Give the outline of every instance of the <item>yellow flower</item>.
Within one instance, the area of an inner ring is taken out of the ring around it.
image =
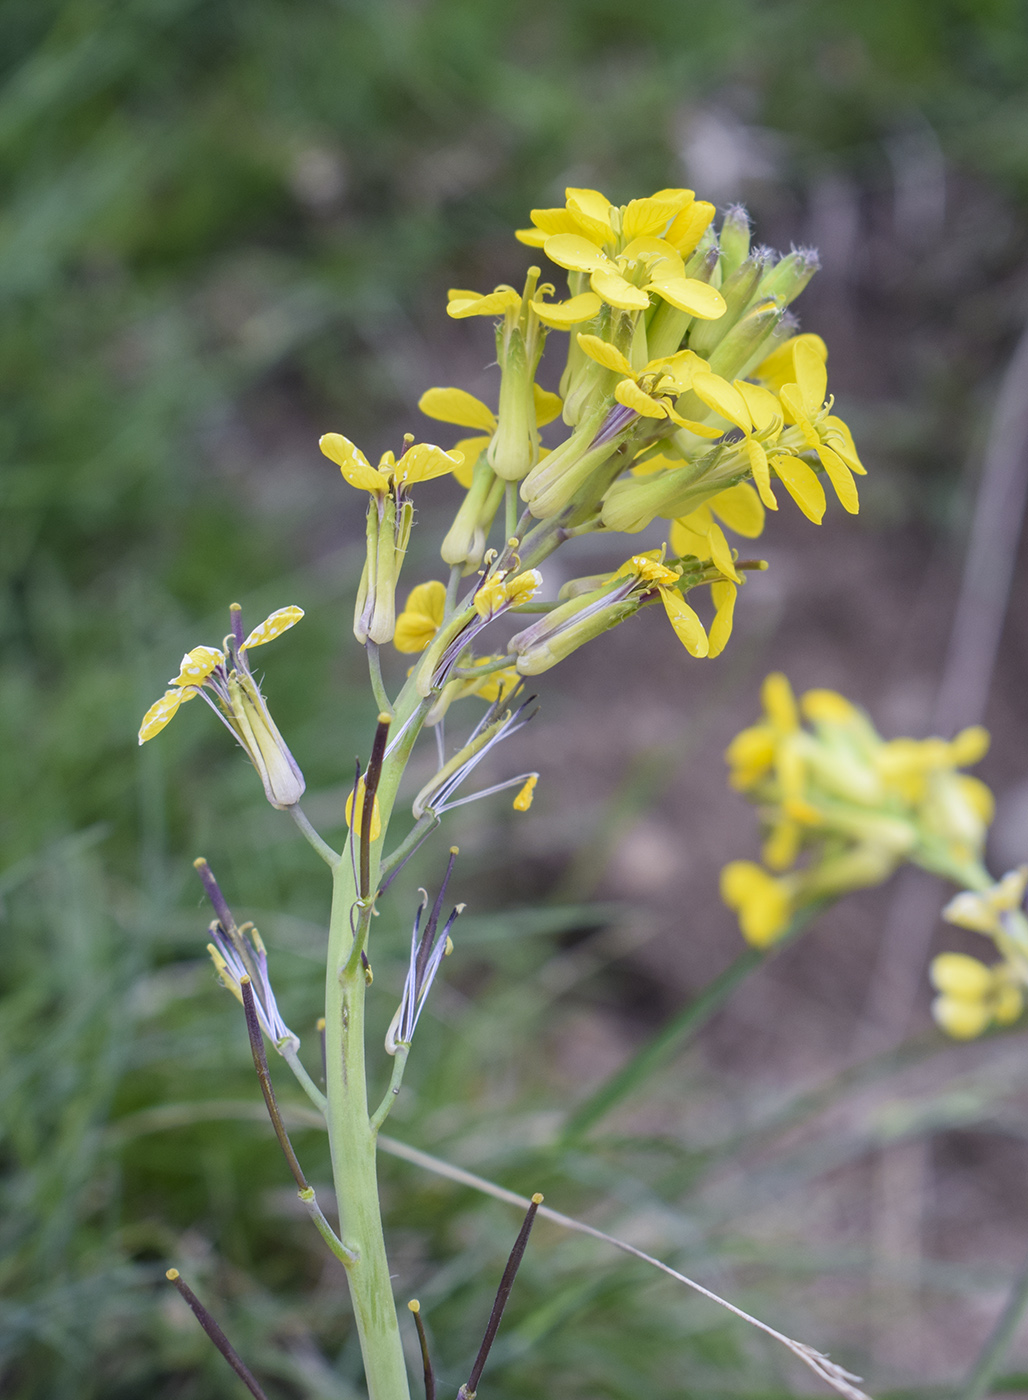
[[[940,994],[933,1002],[932,1013],[935,1020],[948,1034],[957,1039],[974,1039],[992,1025],[1006,1026],[1017,1020],[1024,1008],[1023,990],[1017,983],[1015,970],[1005,961],[990,967],[967,955],[955,953],[943,953],[933,959],[930,969],[930,981]]]
[[[786,422],[798,426],[805,445],[815,451],[844,509],[851,513],[858,512],[859,504],[853,473],[864,475],[865,470],[856,455],[848,428],[838,419],[825,412],[827,379],[824,361],[809,343],[801,341],[794,346],[793,354],[796,382],[782,385],[778,396],[784,410]]]
[[[169,723],[182,704],[200,694],[244,750],[260,775],[268,801],[281,810],[297,803],[305,788],[303,776],[275,725],[249,665],[249,651],[274,639],[304,617],[301,608],[292,606],[277,610],[243,639],[240,605],[231,605],[232,632],[224,639],[224,650],[201,645],[184,655],[178,675],[169,682],[170,688],[145,714],[138,736],[140,745],[154,737]]]
[[[483,620],[491,619],[503,611],[531,600],[542,584],[542,577],[538,570],[530,570],[512,577],[502,571],[494,574],[484,581],[473,597],[473,607]]]
[[[599,297],[591,293],[585,293],[562,302],[548,302],[545,297],[554,293],[553,284],[542,284],[537,289],[537,294],[525,299],[513,287],[503,284],[494,289],[492,293],[484,295],[471,291],[452,289],[448,292],[447,314],[453,319],[462,319],[473,316],[518,316],[526,303],[542,323],[554,329],[567,330],[573,325],[592,319],[600,311],[601,302]]]
[[[705,368],[705,361],[689,350],[650,361],[639,371],[635,371],[626,357],[611,344],[594,335],[578,333],[576,338],[580,347],[594,361],[623,376],[614,389],[614,398],[623,406],[644,417],[673,420],[676,424],[707,438],[721,436],[720,432],[681,417],[674,408],[673,401],[689,389],[697,373]]]
[[[678,639],[692,656],[702,658],[709,655],[709,641],[702,623],[694,610],[686,601],[676,586],[681,574],[660,563],[660,552],[654,551],[634,556],[621,567],[615,577],[626,575],[632,576],[643,584],[656,587],[668,618]]]
[[[1004,916],[1018,909],[1023,905],[1028,877],[1028,866],[1023,866],[1006,875],[989,889],[982,891],[965,890],[953,897],[942,911],[943,918],[952,924],[994,937],[1004,933]]]
[[[571,272],[588,274],[593,294],[620,310],[647,311],[653,293],[677,309],[705,319],[715,319],[725,312],[724,298],[708,283],[685,276],[683,257],[691,253],[714,215],[713,205],[695,203],[692,190],[669,189],[617,209],[597,190],[568,188],[566,208],[532,211],[533,230],[518,230],[517,238],[531,246],[541,246],[552,260]]]
[[[344,478],[352,485],[379,497],[393,491],[400,494],[407,486],[451,473],[463,464],[463,457],[455,452],[448,453],[436,446],[427,443],[413,444],[406,449],[398,461],[390,450],[382,454],[377,468],[372,467],[363,453],[350,440],[337,433],[327,433],[318,440],[322,453],[338,465]]]
[[[793,911],[793,883],[787,878],[775,878],[753,861],[736,860],[728,863],[721,872],[720,886],[722,901],[737,914],[742,934],[748,943],[757,948],[765,948],[774,944],[787,930]]]
[[[441,582],[434,580],[415,587],[408,596],[405,607],[397,619],[393,642],[397,650],[403,653],[419,653],[427,647],[443,622],[446,593],[445,587]]]

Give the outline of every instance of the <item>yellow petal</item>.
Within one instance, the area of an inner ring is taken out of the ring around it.
[[[597,236],[605,240],[609,239],[613,236],[610,221],[611,202],[601,193],[592,189],[569,187],[565,190],[568,209],[578,217],[589,236]]]
[[[529,215],[535,228],[533,232],[537,230],[545,237],[561,233],[581,233],[581,227],[573,212],[563,207],[546,209],[533,209]]]
[[[521,299],[519,295],[513,288],[501,287],[484,296],[454,296],[447,304],[447,314],[455,319],[461,319],[471,316],[494,316],[503,315],[506,311],[519,307]]]
[[[487,405],[466,391],[458,388],[430,388],[419,398],[418,407],[426,416],[460,426],[477,429],[483,432],[493,433],[497,425],[496,416]]]
[[[720,292],[709,284],[698,279],[673,277],[657,277],[648,286],[647,290],[655,291],[659,296],[678,309],[703,319],[717,319],[723,315],[726,309],[726,304]]]
[[[243,644],[242,650],[248,650],[271,641],[296,624],[304,615],[304,610],[294,605],[277,610],[249,634]]]
[[[620,374],[633,377],[634,373],[629,362],[623,354],[608,342],[594,335],[579,332],[576,336],[577,341],[582,350],[596,362]]]
[[[597,269],[614,267],[610,261],[597,245],[582,235],[570,234],[558,234],[547,238],[544,248],[547,257],[559,265],[569,270],[592,272]]]
[[[457,452],[447,452],[435,445],[423,443],[414,445],[407,449],[396,465],[396,477],[401,482],[413,483],[430,480],[450,472],[462,465],[463,459]]]
[[[669,191],[667,197],[657,196],[632,200],[625,208],[622,217],[622,236],[627,240],[660,234],[680,212],[684,204],[691,203],[691,196],[689,191],[676,191],[673,196]]]
[[[762,948],[772,945],[787,927],[791,910],[791,901],[786,882],[775,878],[754,862],[744,861],[732,861],[721,872],[721,896],[726,905],[736,911],[744,938],[753,946]]]
[[[794,383],[797,377],[794,359],[794,354],[797,344],[804,343],[816,353],[823,362],[827,359],[827,346],[821,337],[810,333],[790,337],[762,362],[753,373],[754,377],[765,383],[775,393],[786,383]]]
[[[752,422],[745,401],[737,388],[719,376],[706,372],[698,372],[693,377],[692,388],[702,401],[724,418],[747,433],[751,430]]]
[[[436,628],[442,625],[444,616],[446,591],[443,583],[437,580],[432,580],[414,587],[406,600],[405,611],[413,611],[422,614],[430,620]]]
[[[540,299],[533,300],[530,304],[538,318],[546,325],[559,330],[567,329],[571,326],[593,318],[599,311],[602,305],[601,299],[593,292],[586,292],[559,303],[548,303]]]
[[[690,516],[672,522],[669,534],[669,542],[672,552],[677,556],[691,555],[702,561],[710,558],[710,545],[705,530],[701,532],[691,528],[689,522],[694,518]]]
[[[769,464],[763,445],[749,435],[745,440],[745,447],[749,461],[752,475],[762,502],[771,509],[777,509],[777,501],[771,488]]]
[[[452,470],[455,478],[466,490],[471,486],[475,467],[481,455],[488,447],[492,440],[492,436],[481,436],[459,440],[450,451],[452,456],[463,455],[463,462]]]
[[[859,717],[859,711],[850,701],[837,692],[827,689],[819,688],[809,690],[801,696],[800,706],[805,717],[814,722],[823,722],[839,724],[849,724]]]
[[[559,395],[543,389],[537,384],[533,384],[533,394],[537,427],[543,427],[556,420],[561,414],[563,407],[563,401]]]
[[[822,433],[823,440],[833,447],[855,474],[866,475],[866,470],[857,453],[851,432],[843,420],[835,415],[829,415],[823,420]]]
[[[632,379],[627,378],[620,381],[614,390],[614,396],[618,402],[645,417],[660,419],[666,419],[669,415],[666,403],[644,392]]]
[[[797,457],[781,454],[771,458],[771,465],[802,512],[814,523],[821,524],[826,507],[825,493],[817,475],[810,466]]]
[[[685,269],[683,261],[678,252],[663,239],[651,237],[636,237],[616,255],[619,267],[625,268],[644,260],[652,277],[667,279],[685,279]]]
[[[990,1010],[984,1002],[971,1002],[948,996],[939,996],[932,1004],[931,1012],[938,1025],[953,1038],[964,1040],[976,1038],[987,1029],[991,1019]]]
[[[225,660],[224,653],[216,648],[200,646],[185,654],[181,663],[179,673],[170,683],[177,686],[200,686]]]
[[[977,763],[985,756],[990,746],[990,734],[983,726],[975,725],[964,729],[957,734],[950,745],[951,761],[958,767],[966,767]]]
[[[622,310],[648,310],[650,303],[649,298],[645,292],[637,288],[615,271],[610,271],[604,268],[598,268],[592,272],[590,280],[593,289],[605,302]]]
[[[730,581],[712,583],[711,594],[716,611],[714,619],[709,630],[709,645],[708,656],[714,658],[722,652],[730,637],[732,631],[737,588]]]
[[[528,229],[521,229],[515,230],[515,238],[520,242],[528,246],[540,248],[544,246],[547,234],[538,228],[532,228]]]
[[[765,519],[765,510],[758,495],[748,483],[742,482],[721,492],[708,503],[712,511],[730,528],[736,533],[750,539],[759,537],[764,527]]]
[[[192,697],[193,692],[179,688],[169,690],[149,708],[143,718],[138,735],[138,743],[142,745],[161,731],[170,721],[182,703]]]
[[[782,417],[780,406],[776,397],[763,387],[749,383],[743,380],[734,380],[734,386],[744,399],[755,430],[762,434],[782,425]]]
[[[827,389],[827,379],[825,363],[814,347],[804,340],[798,339],[794,349],[793,356],[796,373],[796,381],[809,414],[815,413],[824,405]]]
[[[691,201],[681,211],[672,222],[664,237],[685,258],[693,251],[715,215],[715,206],[707,201]]]
[[[741,579],[735,569],[732,553],[724,533],[718,525],[711,521],[707,534],[710,543],[711,559],[720,572],[735,583],[740,583]]]
[[[848,513],[855,514],[859,512],[859,501],[853,475],[840,457],[829,447],[822,445],[817,449],[818,456],[841,504]]]
[[[789,681],[783,673],[773,672],[766,677],[761,689],[761,699],[763,707],[771,723],[779,732],[786,733],[794,731],[799,727],[796,703]]]
[[[667,614],[676,635],[690,654],[698,658],[707,656],[709,649],[708,638],[699,617],[686,602],[678,590],[662,587],[659,591]]]
[[[388,491],[389,483],[388,476],[372,467],[362,452],[349,440],[337,433],[328,433],[319,438],[319,446],[322,453],[338,465],[345,479],[356,488],[376,493]]]
[[[357,808],[356,831],[359,836],[362,828],[366,792],[364,777],[360,778],[357,789]],[[370,838],[372,842],[378,840],[381,834],[381,823],[379,803],[376,793],[372,809],[370,829]],[[351,789],[345,808],[345,819],[348,827],[354,829],[354,794]]]

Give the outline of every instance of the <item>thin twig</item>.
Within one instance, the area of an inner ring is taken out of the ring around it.
[[[308,842],[321,858],[333,869],[338,865],[341,857],[321,836],[313,826],[297,802],[288,809],[294,821]]]
[[[377,791],[381,779],[382,767],[392,716],[383,712],[379,716],[371,754],[365,775],[365,787],[360,820],[360,898],[367,901],[370,894],[370,866],[371,834]]]
[[[1028,1308],[1028,1261],[1026,1261],[1011,1290],[1005,1306],[995,1327],[987,1339],[969,1374],[961,1400],[979,1400],[989,1393],[991,1384],[1004,1360],[1009,1347]]]
[[[166,1271],[166,1277],[176,1288],[193,1312],[197,1320],[213,1344],[247,1387],[256,1400],[267,1400],[267,1396],[251,1372],[233,1348],[219,1325],[181,1277],[177,1269],[171,1268]]]
[[[790,1338],[654,1257],[619,1239],[571,1217],[542,1206],[538,1210],[539,1215],[567,1229],[593,1237],[653,1266],[777,1340],[847,1400],[870,1400],[853,1382],[861,1380],[813,1348]],[[380,1134],[378,1144],[382,1150],[436,1174],[500,1200],[525,1208],[530,1204],[528,1198],[390,1137]]]

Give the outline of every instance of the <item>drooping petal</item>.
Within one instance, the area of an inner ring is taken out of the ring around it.
[[[415,587],[408,596],[405,607],[397,619],[396,628],[393,640],[395,648],[402,653],[418,653],[428,645],[442,624],[445,605],[445,586],[436,579]]]
[[[768,459],[763,445],[752,436],[745,438],[745,447],[749,461],[752,475],[761,500],[768,509],[777,510],[777,500],[771,487]]]
[[[669,542],[671,550],[677,556],[691,555],[702,561],[710,558],[710,545],[705,529],[701,530],[696,528],[695,514],[675,520],[671,523]]]
[[[798,385],[809,416],[818,412],[824,403],[827,391],[827,378],[825,362],[811,345],[806,341],[798,340],[793,353]]]
[[[322,453],[338,465],[345,479],[356,488],[376,493],[388,491],[389,483],[388,476],[372,467],[362,452],[349,440],[337,433],[328,433],[319,438],[319,446]]]
[[[581,349],[596,362],[622,375],[634,378],[634,372],[628,359],[611,344],[597,336],[584,333],[577,333],[576,338]]]
[[[758,495],[748,483],[742,482],[721,492],[708,503],[712,511],[730,528],[736,533],[750,539],[759,537],[763,530],[765,521],[765,510]]]
[[[543,427],[556,420],[561,414],[563,407],[563,401],[559,395],[543,389],[537,384],[533,384],[533,394],[537,427]]]
[[[701,371],[694,375],[691,388],[705,404],[746,433],[751,432],[752,422],[745,400],[737,388],[719,376]]]
[[[715,616],[709,630],[709,641],[708,656],[713,659],[722,652],[731,635],[737,590],[734,584],[727,580],[723,582],[716,582],[711,585],[711,595],[716,611]]]
[[[610,260],[594,242],[579,234],[558,234],[547,238],[544,248],[547,258],[568,270],[591,272],[603,268],[616,270]]]
[[[646,393],[631,379],[627,378],[620,381],[614,390],[614,397],[619,403],[645,417],[660,419],[666,419],[669,415],[669,404]]]
[[[542,233],[543,238],[537,246],[541,246],[546,237],[561,233],[581,233],[581,226],[573,212],[563,207],[546,209],[533,209],[529,214],[535,229]]]
[[[859,512],[859,500],[852,474],[841,458],[829,447],[822,444],[817,450],[818,456],[841,504],[848,513],[855,514]]]
[[[548,235],[539,228],[530,228],[528,229],[519,229],[515,230],[515,238],[521,243],[531,247],[542,248]]]
[[[834,415],[829,415],[823,420],[822,431],[823,440],[832,446],[853,472],[859,475],[866,475],[866,469],[859,458],[849,426],[840,418]]]
[[[590,280],[593,289],[605,302],[622,310],[648,310],[650,303],[648,295],[629,282],[616,271],[610,271],[605,268],[598,268],[592,272]]]
[[[453,319],[461,319],[471,316],[498,316],[520,305],[521,297],[512,287],[499,287],[490,294],[479,296],[472,294],[452,294],[447,306],[447,314]]]
[[[560,303],[548,303],[540,299],[533,300],[530,304],[536,315],[544,324],[558,330],[568,329],[573,325],[592,319],[599,311],[602,305],[601,299],[593,292],[585,292]]]
[[[690,654],[698,658],[707,657],[709,650],[709,645],[707,635],[697,614],[687,603],[678,590],[662,587],[659,591],[667,614],[676,635]]]
[[[726,304],[720,292],[708,283],[693,278],[657,277],[646,288],[655,292],[663,299],[680,310],[703,319],[714,320],[722,316],[726,309]]]
[[[437,446],[425,443],[413,445],[406,450],[396,465],[395,474],[398,480],[403,483],[412,483],[426,481],[451,472],[456,468],[462,465],[463,459],[461,455],[453,450],[449,454]]]
[[[185,654],[182,660],[178,676],[172,679],[170,684],[177,686],[200,686],[225,660],[224,653],[216,648],[200,646]]]
[[[138,743],[142,745],[161,731],[170,721],[182,703],[192,698],[195,692],[188,689],[177,688],[166,691],[164,695],[149,708],[143,718],[138,735]]]
[[[492,434],[497,426],[496,416],[487,405],[466,391],[452,387],[445,388],[439,387],[426,390],[419,399],[418,407],[426,416],[463,427],[471,428]]]
[[[722,530],[715,522],[711,521],[707,532],[707,536],[710,544],[711,558],[713,563],[724,576],[736,583],[742,582],[735,568],[731,549]]]
[[[277,610],[251,632],[243,643],[242,650],[248,650],[271,641],[296,624],[304,615],[303,609],[293,605]]]
[[[796,457],[780,453],[771,459],[771,465],[804,515],[814,523],[821,524],[826,507],[825,493],[818,476],[808,464]]]

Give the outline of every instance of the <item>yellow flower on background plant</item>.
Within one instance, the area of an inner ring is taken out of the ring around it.
[[[1005,961],[990,967],[968,955],[949,952],[934,957],[930,969],[930,981],[939,994],[932,1003],[932,1015],[941,1028],[955,1039],[973,1039],[992,1026],[1008,1026],[1020,1018],[1024,1005],[1024,995],[1014,969]]]

